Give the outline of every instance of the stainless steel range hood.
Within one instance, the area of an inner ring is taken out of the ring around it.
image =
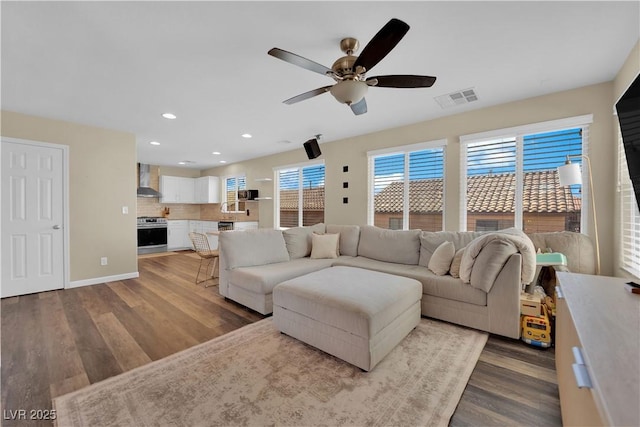
[[[146,164],[139,163],[139,186],[137,190],[137,197],[157,198],[162,197],[160,193],[150,187],[150,165]]]

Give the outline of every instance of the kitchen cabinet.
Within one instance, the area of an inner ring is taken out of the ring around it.
[[[219,178],[212,176],[204,176],[206,177],[195,178],[195,203],[220,203],[220,187]]]
[[[195,183],[194,178],[182,177],[178,177],[162,175],[159,182],[159,190],[161,194],[160,203],[195,203]]]
[[[558,284],[556,288],[556,368],[563,426],[592,426],[601,425],[624,426],[640,426],[640,413],[637,408],[640,395],[640,369],[639,365],[640,335],[637,330],[640,323],[640,295],[633,294],[623,289],[626,279],[561,272],[557,272]]]
[[[188,235],[189,231],[189,220],[167,220],[167,229],[168,233],[167,238],[167,250],[178,250],[191,248],[192,245]]]
[[[218,248],[218,235],[210,235],[206,232],[217,231],[218,227],[218,223],[215,221],[192,220],[189,227],[191,231],[204,234],[206,235],[211,249],[214,250]]]
[[[220,187],[218,177],[209,176],[197,178],[179,177],[162,175],[160,178],[160,192],[161,194],[160,203],[204,204],[205,203],[220,203]]]
[[[258,222],[256,221],[244,221],[242,222],[235,222],[234,225],[234,230],[243,230],[254,229],[258,229]]]

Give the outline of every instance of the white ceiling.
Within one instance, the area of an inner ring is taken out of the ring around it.
[[[187,2],[2,2],[1,104],[3,109],[135,133],[139,162],[176,166],[179,160],[192,160],[198,170],[219,165],[221,159],[230,163],[302,147],[302,143],[320,132],[326,142],[562,90],[613,80],[640,35],[640,2]],[[413,74],[438,76],[433,88],[411,89],[370,88],[367,98],[368,114],[357,116],[327,93],[294,105],[285,105],[281,101],[306,91],[331,84],[333,80],[266,55],[269,49],[276,46],[330,67],[342,55],[338,41],[349,36],[360,39],[361,49],[389,19],[396,17],[412,26],[400,44],[367,75]],[[444,110],[433,99],[438,95],[473,87],[480,98],[477,102]],[[160,117],[164,111],[177,114],[176,121]],[[240,137],[245,132],[253,134],[252,140]],[[155,139],[161,146],[148,145]]]

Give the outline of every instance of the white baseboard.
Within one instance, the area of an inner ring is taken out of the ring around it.
[[[68,288],[73,288],[104,283],[135,278],[139,278],[139,272],[135,272],[94,278],[75,281],[71,281],[67,287]]]

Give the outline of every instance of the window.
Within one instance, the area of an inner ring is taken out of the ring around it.
[[[277,205],[276,218],[276,227],[285,228],[313,225],[324,221],[324,194],[325,172],[324,164],[313,164],[306,166],[297,166],[279,169],[276,172]]]
[[[620,267],[627,272],[640,279],[640,212],[637,204],[633,187],[630,178],[620,131],[618,127],[618,158],[620,205],[620,220],[621,246]]]
[[[420,229],[430,231],[439,231],[443,229],[444,163],[444,140],[370,152],[369,157],[370,192],[369,197],[369,223],[382,228],[397,229]]]
[[[237,194],[238,190],[243,190],[247,189],[246,184],[246,176],[235,176],[233,177],[228,177],[224,178],[224,182],[225,196],[223,203],[222,210],[224,212],[236,212],[241,210],[239,204]]]
[[[574,118],[462,137],[462,164],[461,195],[462,217],[461,230],[484,231],[516,227],[527,233],[561,231],[581,232],[584,193],[589,191],[586,179],[583,186],[560,187],[557,167],[563,165],[568,155],[579,156],[586,153],[588,128],[592,116],[583,116]],[[572,163],[581,163],[581,157],[572,158]]]

